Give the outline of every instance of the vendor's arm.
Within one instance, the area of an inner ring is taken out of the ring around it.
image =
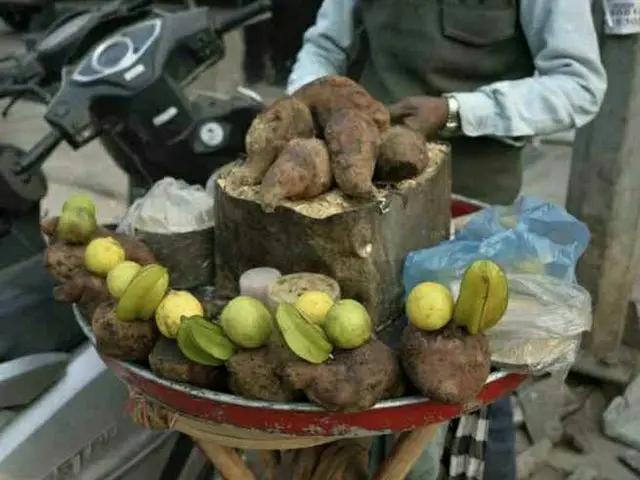
[[[582,126],[590,121],[599,110],[606,88],[606,73],[600,61],[598,42],[594,28],[591,10],[591,0],[520,0],[521,23],[533,56],[538,76],[515,81],[498,82],[469,93],[454,94],[460,105],[461,128],[466,136],[475,136],[523,137],[548,134]]]
[[[354,43],[354,10],[357,0],[324,0],[319,10],[315,24],[305,32],[303,46],[298,54],[297,59],[288,81],[287,93],[291,94],[304,85],[320,77],[331,75],[343,75],[346,71],[350,57],[349,53]]]

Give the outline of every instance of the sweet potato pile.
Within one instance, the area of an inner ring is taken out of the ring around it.
[[[227,363],[230,390],[238,395],[257,400],[287,402],[308,399],[330,411],[357,411],[366,410],[382,399],[400,396],[404,393],[404,379],[396,353],[381,341],[375,339],[354,350],[339,350],[334,353],[334,358],[322,364],[312,364],[300,359],[285,347],[274,343],[260,349],[243,351],[233,356]]]
[[[98,306],[110,298],[104,279],[90,273],[84,266],[85,262],[84,258],[86,245],[73,245],[62,242],[57,237],[58,216],[42,220],[41,230],[47,239],[50,246],[46,249],[44,261],[45,267],[58,283],[54,291],[55,298],[60,301],[78,304],[84,316],[90,319]],[[112,232],[100,226],[92,238],[113,237],[122,245],[125,250],[127,259],[134,261],[143,266],[154,262],[155,258],[152,252],[142,243],[132,238]]]
[[[86,245],[73,245],[62,242],[57,236],[58,216],[41,221],[41,231],[47,238],[49,244],[44,257],[45,267],[57,282],[53,296],[59,301],[77,304],[84,317],[91,320],[98,348],[103,354],[130,361],[146,360],[158,337],[158,333],[154,323],[130,323],[118,321],[114,314],[115,305],[108,291],[105,279],[91,273],[85,267],[85,255]],[[142,243],[132,238],[112,232],[104,228],[98,228],[92,238],[113,237],[121,244],[125,251],[127,259],[146,265],[155,262],[155,258],[151,251]]]
[[[243,185],[261,185],[261,197],[265,211],[271,211],[285,200],[301,200],[310,199],[328,191],[335,185],[347,196],[371,200],[375,198],[376,190],[374,184],[396,183],[418,175],[428,166],[429,158],[425,140],[420,134],[402,126],[391,126],[389,113],[386,107],[369,95],[361,86],[345,77],[329,76],[317,80],[303,87],[293,95],[278,100],[254,120],[246,136],[247,159],[237,173],[238,182]]]

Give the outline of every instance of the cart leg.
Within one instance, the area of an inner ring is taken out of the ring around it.
[[[256,480],[254,475],[234,449],[221,446],[215,443],[196,440],[198,445],[215,467],[219,474],[226,480]]]
[[[373,477],[373,480],[399,480],[404,478],[411,470],[416,462],[422,454],[425,448],[431,441],[438,431],[440,424],[434,424],[402,434],[395,443],[390,454],[385,460]]]

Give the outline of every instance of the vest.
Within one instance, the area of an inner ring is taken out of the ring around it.
[[[518,0],[360,0],[361,20],[367,35],[368,53],[359,82],[376,98],[387,105],[408,96],[425,95],[437,96],[450,92],[467,92],[497,81],[519,79],[531,76],[534,71],[533,59],[520,25]],[[452,140],[452,169],[454,193],[493,203],[511,203],[519,193],[522,179],[521,149],[492,139],[462,137]]]

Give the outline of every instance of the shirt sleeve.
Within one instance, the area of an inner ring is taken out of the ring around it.
[[[289,79],[286,91],[289,95],[304,85],[320,77],[331,75],[342,75],[346,72],[351,50],[354,44],[354,10],[357,0],[324,0],[318,12],[315,24],[307,30],[304,36],[303,46],[298,54]]]
[[[533,56],[537,75],[522,80],[497,82],[468,93],[453,93],[459,103],[462,132],[468,136],[525,137],[550,134],[583,126],[597,114],[605,94],[607,83],[606,73],[601,63],[597,36],[594,27],[590,0],[521,0],[520,12],[522,27]]]

